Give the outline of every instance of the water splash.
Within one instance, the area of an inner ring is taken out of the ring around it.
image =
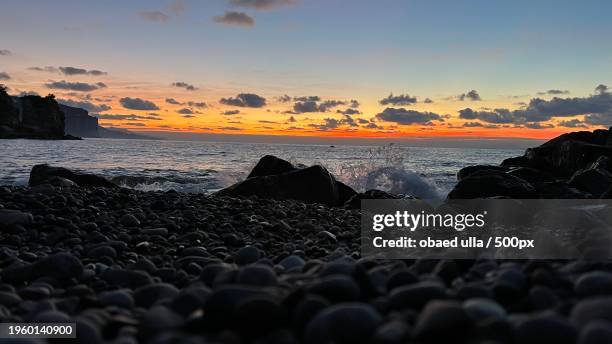
[[[393,194],[414,196],[419,198],[436,200],[442,198],[442,191],[437,187],[435,183],[424,176],[408,169],[403,161],[406,154],[406,148],[392,144],[388,144],[382,146],[371,148],[368,157],[359,162],[344,164],[339,171],[339,178],[343,181],[357,190],[362,191],[370,189],[378,189],[389,192]]]

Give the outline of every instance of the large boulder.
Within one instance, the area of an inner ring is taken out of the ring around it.
[[[81,186],[108,187],[116,187],[118,186],[103,177],[91,174],[76,172],[70,170],[62,167],[56,167],[45,164],[40,164],[33,167],[30,173],[29,186],[34,186],[46,183],[48,183],[56,177],[65,178]]]
[[[586,168],[601,157],[612,158],[612,146],[587,143],[580,141],[563,141],[554,145],[546,144],[539,147],[528,149],[525,154],[526,158],[532,162],[534,167],[541,169],[562,177],[568,177],[574,174],[578,170]]]
[[[515,176],[499,171],[487,169],[478,171],[471,174],[457,183],[453,189],[448,195],[448,199],[464,199],[485,198],[501,196],[505,197],[521,199],[532,198],[536,197],[536,190],[531,184],[524,180]]]
[[[294,166],[288,161],[266,154],[256,165],[245,180],[217,192],[216,195],[236,197],[241,196],[245,197],[255,196],[280,200],[289,199],[299,200],[308,203],[319,203],[331,206],[341,206],[357,193],[345,184],[335,180],[332,174],[323,167],[318,165],[303,168]]]
[[[461,169],[457,174],[457,180],[460,181],[463,179],[476,172],[487,170],[499,171],[504,172],[508,170],[508,168],[502,166],[486,165],[472,165],[474,166],[469,166]]]
[[[375,189],[371,189],[366,191],[362,193],[356,193],[349,199],[344,203],[344,207],[350,209],[361,209],[361,200],[372,199],[399,199],[402,197],[388,193],[384,191]]]
[[[251,171],[247,177],[248,178],[281,174],[283,173],[290,172],[297,169],[289,162],[271,155],[266,155],[260,159],[256,165]]]
[[[606,170],[598,168],[594,169],[590,169],[580,170],[575,173],[568,182],[569,186],[585,192],[587,192],[597,197],[601,196],[605,192],[612,187],[612,174]]]

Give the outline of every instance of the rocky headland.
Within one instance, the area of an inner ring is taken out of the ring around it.
[[[437,343],[441,342],[500,343],[605,343],[612,339],[612,264],[608,261],[566,260],[374,260],[360,257],[360,198],[399,198],[375,189],[360,194],[335,179],[323,166],[295,166],[279,158],[263,157],[246,180],[212,195],[165,192],[143,192],[117,187],[102,177],[44,165],[32,169],[29,187],[0,187],[0,319],[15,322],[76,322],[79,343]],[[448,199],[497,197],[518,198],[605,198],[610,192],[612,149],[609,130],[565,134],[498,166],[475,166],[462,169]]]

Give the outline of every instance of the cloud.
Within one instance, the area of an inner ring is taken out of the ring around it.
[[[165,101],[166,103],[176,105],[181,105],[182,103],[178,101],[173,98],[166,98]]]
[[[221,98],[219,102],[222,104],[233,106],[243,107],[260,108],[266,105],[266,99],[258,95],[250,93],[240,93],[235,98],[229,97],[231,98]]]
[[[181,81],[172,83],[172,86],[180,88],[183,88],[189,91],[194,91],[198,89],[198,88],[193,85],[183,82],[179,82]]]
[[[186,114],[181,117],[185,118],[194,118],[197,116],[190,114]]]
[[[59,71],[65,75],[91,75],[95,76],[106,75],[107,73],[102,71],[96,70],[89,70],[81,68],[73,67],[59,67]]]
[[[554,128],[554,125],[550,124],[542,124],[538,122],[533,122],[531,123],[526,123],[525,122],[524,127],[531,129],[545,129]]]
[[[136,110],[159,110],[159,107],[154,103],[150,101],[139,98],[135,98],[125,97],[120,99],[120,103],[124,108]]]
[[[168,10],[176,14],[178,14],[185,11],[187,7],[183,0],[176,0],[167,6]]]
[[[571,92],[568,90],[551,89],[543,92],[537,92],[538,95],[555,95],[568,94]]]
[[[158,22],[166,22],[169,18],[169,16],[164,13],[160,11],[142,11],[138,13],[138,14],[140,18],[147,21]]]
[[[296,0],[230,0],[230,4],[234,6],[248,8],[258,10],[271,10],[283,6],[296,4]]]
[[[146,124],[139,122],[128,122],[124,124],[126,124],[126,125],[142,127],[146,126]]]
[[[296,101],[305,102],[309,101],[316,102],[320,101],[322,99],[318,96],[301,96],[297,97],[294,97],[293,100]]]
[[[206,108],[209,106],[204,102],[200,102],[188,101],[186,104],[191,107],[202,108]]]
[[[187,115],[195,113],[190,109],[188,108],[183,108],[179,110],[178,111],[179,114],[183,114]]]
[[[323,124],[309,124],[309,126],[317,129],[325,131],[335,129],[339,127],[341,123],[337,119],[329,118],[325,118]]]
[[[341,110],[337,110],[336,112],[341,114],[352,115],[358,114],[362,113],[358,110],[353,108],[347,108],[349,109]]]
[[[413,104],[417,102],[417,98],[415,97],[411,97],[410,95],[406,94],[401,94],[397,96],[394,96],[392,92],[388,97],[379,100],[379,104],[382,105],[409,105]]]
[[[223,115],[235,115],[240,113],[240,110],[228,110],[221,113]]]
[[[297,121],[294,116],[290,116],[288,120],[287,121],[287,122],[292,123],[298,122]]]
[[[356,121],[349,115],[344,115],[344,118],[340,120],[340,123],[353,127],[357,127],[358,125]]]
[[[326,112],[332,108],[339,106],[344,106],[348,105],[354,108],[359,106],[359,103],[355,100],[346,101],[336,100],[329,100],[321,101],[320,97],[316,96],[306,96],[304,97],[295,97],[294,100],[296,100],[293,107],[293,111],[287,112],[288,113],[298,114],[303,113]]]
[[[377,125],[377,124],[373,122],[370,122],[365,125],[361,127],[363,128],[370,129],[381,129],[383,128]]]
[[[84,109],[91,113],[94,112],[100,112],[107,111],[111,109],[111,107],[105,104],[95,104],[89,101],[85,100],[79,101],[80,100],[58,99],[58,102],[65,105],[73,107],[80,108]]]
[[[8,56],[12,55],[12,52],[10,50],[4,49],[0,49],[0,56]]]
[[[394,122],[401,125],[424,124],[431,124],[431,121],[439,121],[443,120],[443,117],[435,113],[429,112],[422,112],[414,110],[408,110],[404,108],[387,108],[375,116],[380,120],[390,122]]]
[[[259,120],[258,123],[269,124],[278,124],[278,122],[266,120]]]
[[[228,130],[237,131],[244,130],[241,128],[230,126],[226,126],[225,127],[221,127],[218,129],[224,130]]]
[[[561,121],[557,124],[562,127],[573,128],[586,128],[587,126],[581,121],[577,119],[573,119],[571,120]]]
[[[425,103],[434,103],[434,101],[429,98],[427,98],[422,102]]]
[[[290,102],[292,98],[289,96],[285,94],[285,95],[277,97],[276,100],[282,103],[285,103]]]
[[[55,73],[59,72],[59,69],[55,67],[51,66],[46,66],[44,67],[29,67],[28,70],[30,70],[40,72],[50,72]]]
[[[155,120],[161,120],[160,116],[156,114],[152,113],[147,115],[123,114],[99,114],[95,115],[100,119],[109,120],[124,120],[137,121],[144,120],[142,121]]]
[[[80,82],[70,82],[63,80],[59,81],[51,81],[45,84],[46,87],[52,89],[70,90],[82,92],[87,92],[107,87],[105,83],[100,82],[92,84]]]
[[[461,101],[469,100],[474,101],[480,101],[482,100],[480,96],[476,90],[472,90],[470,91],[462,94],[458,96],[458,99]]]
[[[584,123],[594,125],[608,126],[612,124],[612,95],[605,85],[600,85],[595,89],[595,93],[586,97],[563,98],[555,97],[550,100],[546,100],[539,98],[533,98],[525,107],[515,110],[511,110],[503,108],[484,111],[475,111],[469,108],[464,109],[459,111],[460,118],[467,119],[479,119],[485,122],[492,123],[509,123],[522,124],[532,122],[544,122],[556,117],[571,117],[585,114]]]
[[[0,80],[10,80],[11,78],[9,74],[5,72],[0,72]]]
[[[247,14],[242,12],[226,11],[224,15],[214,17],[213,20],[218,23],[228,25],[244,27],[251,27],[255,25],[254,19]]]

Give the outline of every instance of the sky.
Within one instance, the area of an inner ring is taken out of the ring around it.
[[[54,94],[60,103],[86,108],[103,126],[127,128],[133,131],[307,137],[403,138],[410,137],[493,138],[549,138],[568,131],[602,128],[612,125],[612,94],[606,85],[612,86],[611,1],[598,1],[459,1],[237,0],[57,1],[4,0],[0,17],[0,82],[8,87],[10,94]]]

